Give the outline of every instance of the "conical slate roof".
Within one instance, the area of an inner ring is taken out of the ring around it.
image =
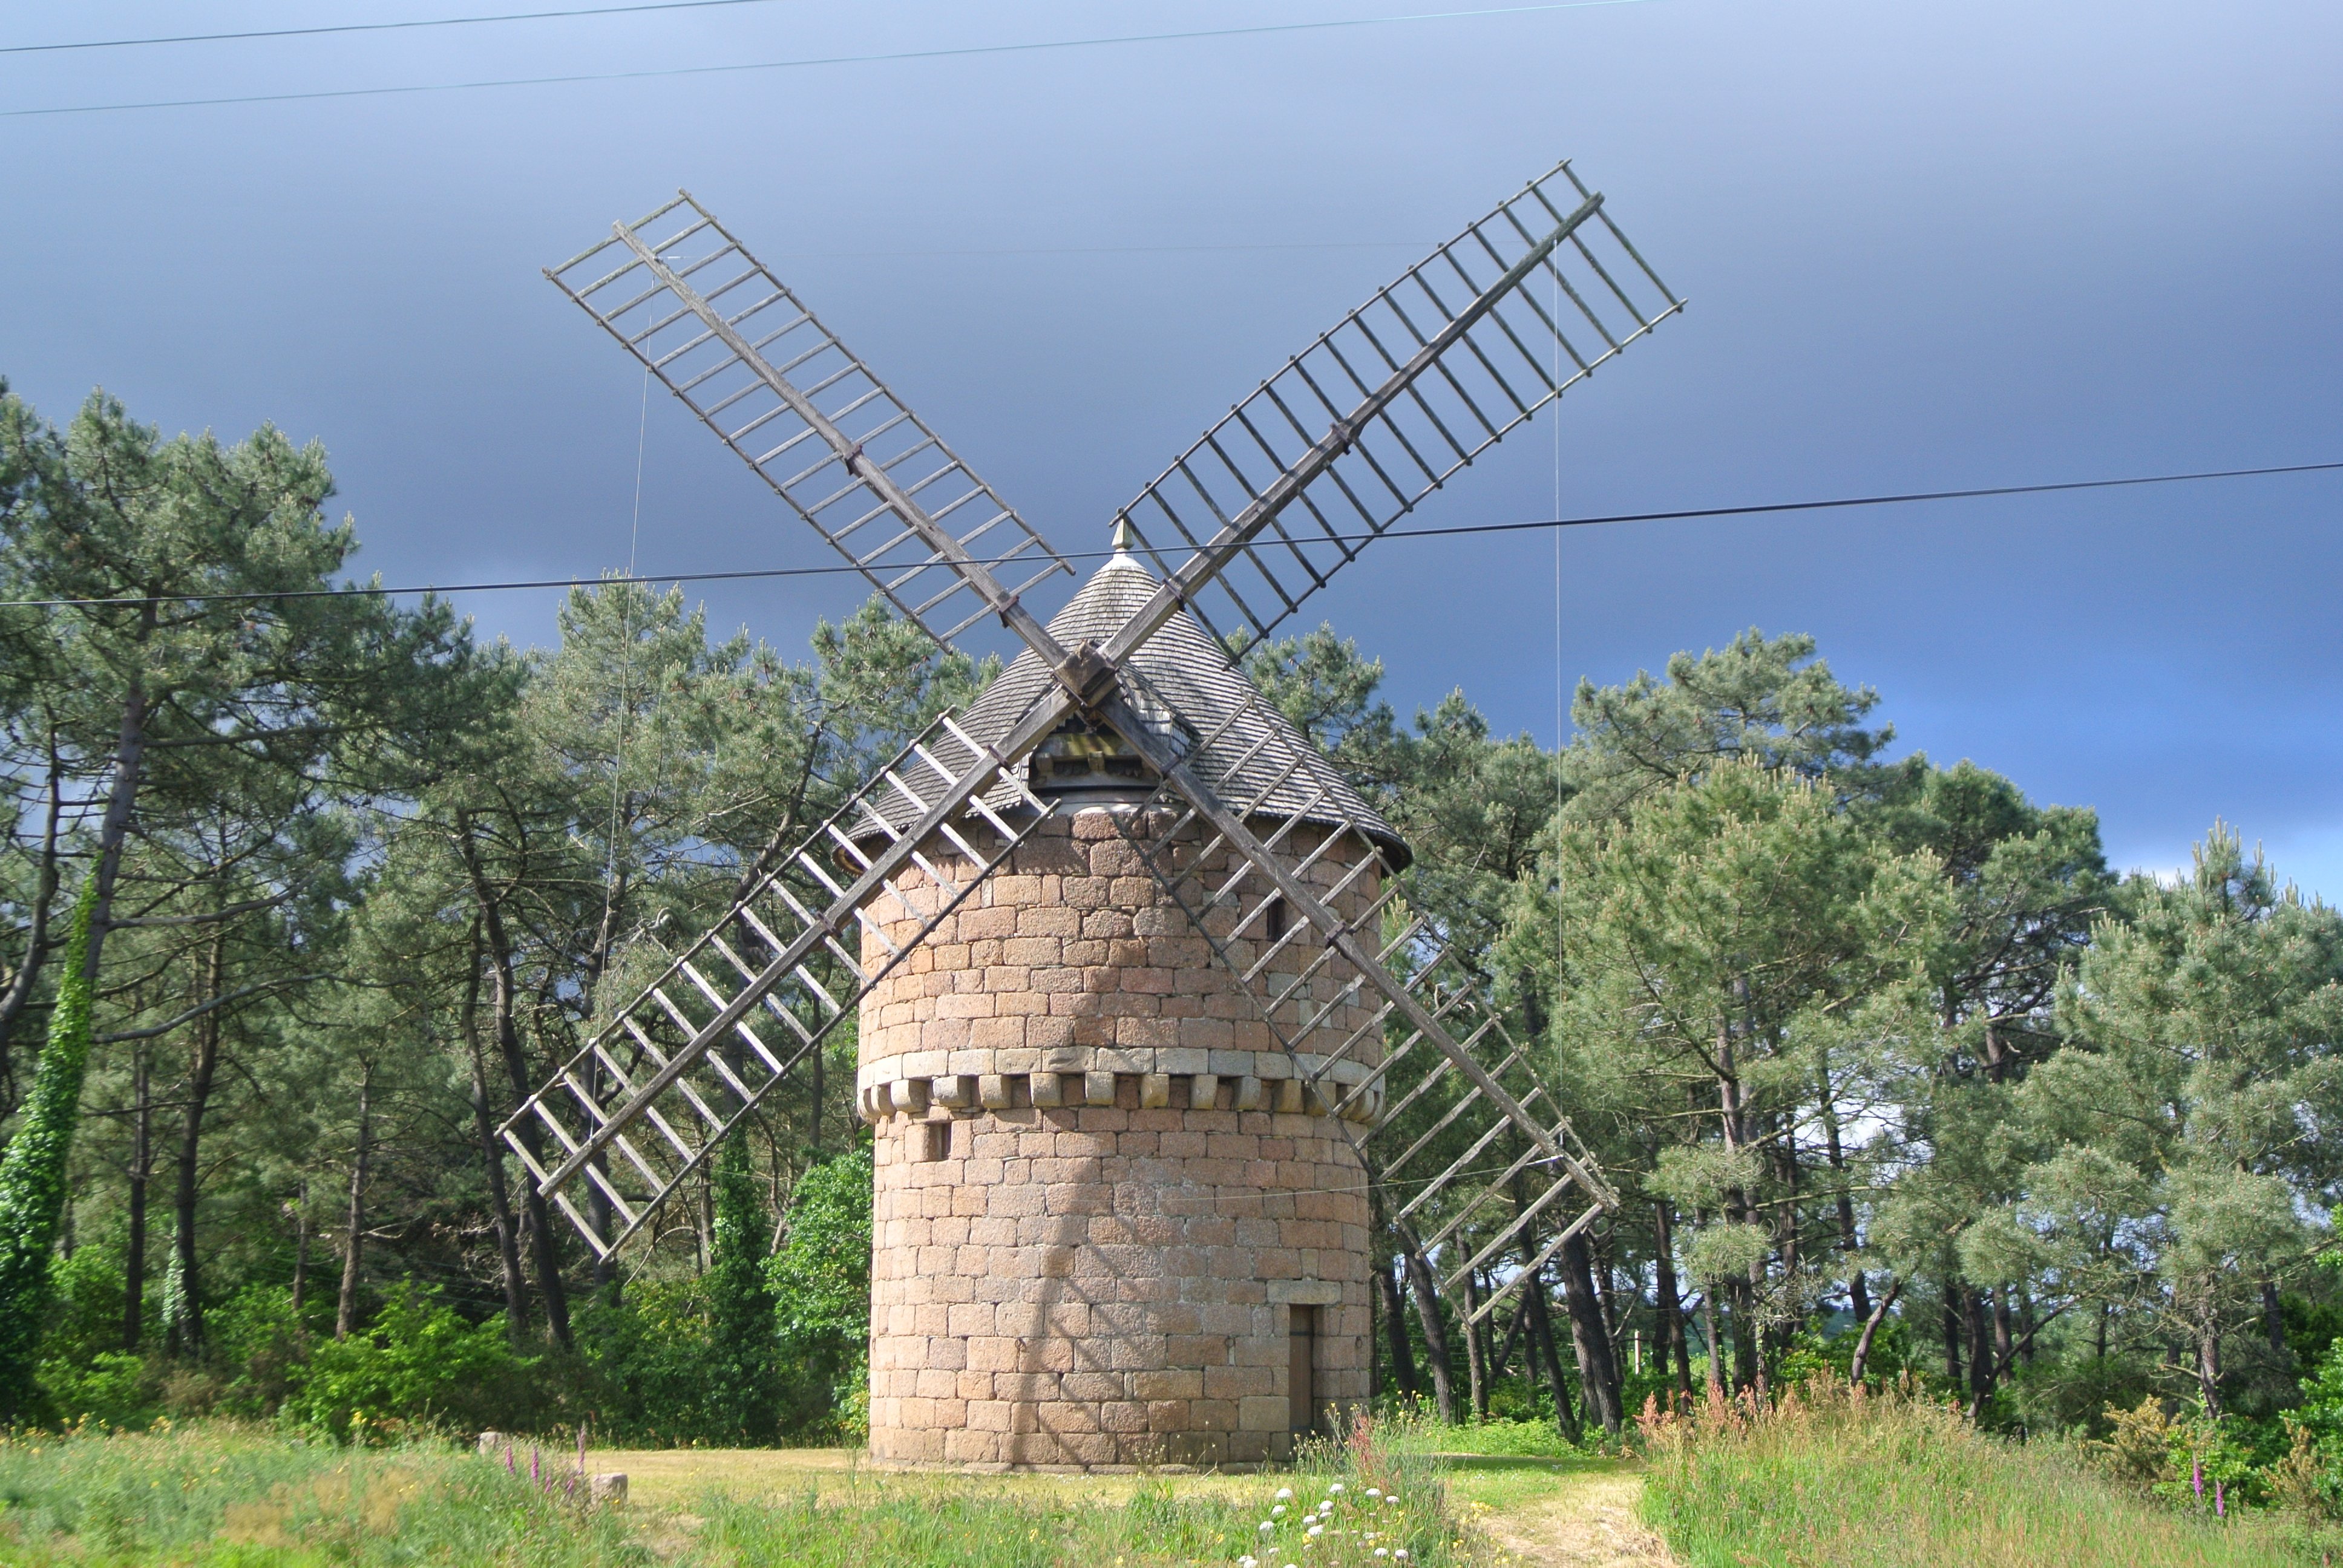
[[[1305,820],[1340,826],[1345,818],[1373,837],[1395,869],[1406,867],[1413,854],[1395,832],[1298,729],[1265,701],[1247,702],[1259,694],[1214,638],[1182,609],[1135,650],[1120,678],[1123,694],[1137,711],[1172,730],[1174,748],[1187,753],[1192,769],[1232,807],[1252,801],[1280,774],[1287,775],[1252,808],[1255,817],[1282,820],[1300,809]],[[1100,568],[1049,625],[1053,638],[1071,650],[1086,642],[1104,643],[1146,604],[1159,585],[1153,576],[1131,556],[1119,552]],[[998,742],[1054,682],[1038,654],[1023,652],[978,697],[960,723],[973,739]]]

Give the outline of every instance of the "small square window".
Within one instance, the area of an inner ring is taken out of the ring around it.
[[[912,1160],[924,1162],[943,1161],[950,1157],[953,1124],[950,1121],[921,1122],[914,1127],[910,1148]]]

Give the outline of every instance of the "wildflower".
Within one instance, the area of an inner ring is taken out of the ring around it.
[[[2216,1516],[2226,1518],[2225,1493],[2225,1482],[2217,1479],[2215,1484]]]
[[[1408,1559],[1410,1554],[1404,1547],[1394,1550],[1394,1561],[1404,1561]]]
[[[2196,1498],[2201,1503],[2204,1493],[2204,1474],[2201,1460],[2192,1456],[2192,1488]]]
[[[1322,1524],[1312,1523],[1307,1531],[1307,1536],[1314,1538],[1323,1534],[1324,1528]]]
[[[1370,1487],[1365,1491],[1365,1496],[1372,1500],[1380,1498],[1383,1494],[1379,1488]]]
[[[1258,1568],[1258,1559],[1250,1554],[1246,1554],[1240,1557],[1238,1561],[1238,1568]]]
[[[1379,1547],[1375,1549],[1374,1555],[1380,1559],[1389,1557],[1390,1553],[1389,1549]]]
[[[1273,1522],[1264,1520],[1258,1526],[1259,1533],[1264,1535],[1272,1533],[1275,1527]]]
[[[1342,1494],[1345,1489],[1344,1484],[1339,1482],[1335,1482],[1329,1487],[1330,1494]]]
[[[1280,1503],[1289,1501],[1294,1496],[1291,1487],[1280,1487],[1274,1494],[1276,1500]]]

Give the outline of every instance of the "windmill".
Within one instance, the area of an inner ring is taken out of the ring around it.
[[[1405,844],[1237,668],[1230,650],[1274,634],[1332,575],[1480,454],[1682,307],[1565,161],[1443,244],[1261,384],[1115,516],[1113,555],[1045,625],[1024,598],[1071,568],[688,192],[547,274],[939,645],[996,618],[1022,648],[965,713],[939,718],[615,1013],[502,1129],[530,1178],[605,1258],[636,1236],[730,1132],[856,1018],[859,1111],[876,1130],[871,1411],[873,1456],[896,1462],[1051,1467],[1264,1462],[1366,1390],[1373,1235],[1398,1235],[1467,1318],[1484,1319],[1615,1201],[1467,960],[1407,897]]]

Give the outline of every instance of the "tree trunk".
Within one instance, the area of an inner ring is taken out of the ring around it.
[[[2273,1354],[2283,1366],[2288,1361],[2288,1343],[2287,1338],[2279,1291],[2275,1279],[2264,1278],[2260,1286],[2263,1323],[2268,1342]]]
[[[0,993],[0,1090],[5,1090],[11,1109],[15,1101],[14,1063],[9,1043],[15,1022],[29,1003],[46,957],[47,931],[52,905],[59,885],[57,844],[62,809],[62,780],[65,768],[56,747],[54,722],[49,727],[47,783],[48,802],[30,903],[24,957]]]
[[[1721,1353],[1715,1302],[1714,1286],[1704,1289],[1702,1299],[1702,1319],[1705,1342],[1706,1387],[1709,1397],[1714,1400],[1722,1399],[1724,1392]]]
[[[2196,1332],[2196,1368],[2206,1413],[2211,1420],[2219,1421],[2223,1413],[2220,1388],[2223,1374],[2219,1353],[2218,1326],[2208,1315],[2206,1321],[2198,1324]]]
[[[1376,1271],[1380,1293],[1383,1300],[1383,1317],[1393,1369],[1393,1380],[1402,1397],[1412,1402],[1419,1396],[1420,1389],[1397,1272],[1403,1265],[1396,1256],[1390,1264]]]
[[[1556,1406],[1557,1427],[1563,1436],[1574,1444],[1583,1440],[1584,1429],[1573,1403],[1553,1331],[1544,1278],[1534,1275],[1523,1282],[1531,1334],[1544,1365]]]
[[[141,677],[135,672],[128,681],[106,812],[101,821],[96,853],[97,887],[84,970],[94,988],[101,969],[104,940],[109,927],[112,896],[142,779],[149,698]],[[141,626],[136,639],[141,646],[150,638],[158,621],[158,608],[150,602],[140,608]]]
[[[1900,1293],[1903,1283],[1898,1280],[1866,1317],[1851,1360],[1849,1377],[1850,1384],[1858,1386],[1862,1383],[1877,1331]]]
[[[2006,1377],[2015,1359],[2015,1354],[2010,1299],[2013,1288],[2005,1284],[1994,1288],[1991,1293],[1995,1381],[1996,1385]]]
[[[1473,1320],[1481,1300],[1478,1286],[1472,1271],[1466,1271],[1463,1280],[1465,1310],[1463,1327],[1466,1347],[1470,1408],[1474,1421],[1487,1421],[1489,1408],[1483,1340],[1483,1324]]]
[[[202,1126],[216,1080],[220,1041],[220,1014],[216,1009],[196,1020],[195,1052],[190,1070],[176,1172],[175,1203],[176,1261],[183,1292],[176,1352],[191,1357],[201,1354],[204,1342],[204,1296],[200,1286],[196,1236]],[[215,922],[206,957],[203,1001],[216,1001],[223,991],[226,932],[223,925]]]
[[[1767,1392],[1761,1348],[1754,1340],[1755,1310],[1763,1279],[1763,1262],[1752,1262],[1748,1280],[1732,1281],[1735,1389],[1755,1388],[1762,1401]],[[1719,1116],[1725,1147],[1730,1152],[1744,1147],[1745,1130],[1745,1109],[1739,1098],[1733,1017],[1729,1011],[1720,1019],[1717,1034],[1717,1090]],[[1725,1219],[1732,1224],[1749,1222],[1750,1211],[1745,1192],[1735,1186],[1724,1192]],[[1747,982],[1736,979],[1731,988],[1735,1000],[1746,1003]]]
[[[357,1325],[357,1300],[361,1274],[364,1230],[364,1197],[371,1149],[371,1091],[372,1062],[363,1062],[357,1105],[357,1137],[348,1191],[344,1264],[337,1302],[335,1338],[345,1340]]]
[[[1850,1307],[1856,1319],[1867,1322],[1872,1311],[1863,1271],[1852,1263],[1859,1250],[1858,1234],[1843,1151],[1835,1096],[1830,1092],[1827,1058],[1821,1068],[1824,1091],[1822,1121],[1825,1137],[1825,1155],[1836,1190],[1835,1205],[1839,1227],[1841,1250],[1849,1261],[1848,1281]]]
[[[500,1141],[491,1108],[485,1059],[478,1034],[478,1019],[481,963],[480,922],[472,921],[466,987],[459,1012],[459,1030],[468,1046],[471,1069],[471,1097],[475,1125],[498,1253],[508,1338],[517,1348],[524,1342],[528,1325],[526,1290]]]
[[[819,1161],[821,1145],[822,1117],[825,1095],[825,1050],[819,1047],[811,1051],[809,1066],[809,1110],[808,1151],[809,1161]]]
[[[1580,1381],[1590,1415],[1601,1424],[1607,1434],[1617,1435],[1623,1421],[1621,1388],[1615,1361],[1595,1297],[1589,1251],[1583,1231],[1564,1241],[1559,1258],[1565,1307],[1569,1315]]]
[[[293,1204],[296,1225],[296,1253],[291,1292],[291,1308],[297,1325],[304,1301],[309,1247],[310,1231],[307,1180],[305,1176],[297,1186]]]
[[[1980,1418],[1986,1403],[1990,1401],[1996,1386],[1996,1370],[1985,1292],[1964,1286],[1964,1306],[1968,1333],[1967,1352],[1969,1360],[1970,1417],[1973,1421]]]
[[[504,923],[500,902],[493,892],[480,863],[469,813],[457,812],[456,835],[482,920],[488,955],[494,1034],[518,1102],[525,1102],[533,1091],[529,1068],[518,1034],[513,949]],[[529,1241],[551,1338],[565,1351],[573,1345],[565,1288],[560,1271],[557,1239],[550,1223],[548,1204],[532,1180],[522,1183]],[[517,1129],[532,1162],[543,1168],[543,1143],[535,1120],[523,1120]]]
[[[152,1176],[152,1111],[148,1056],[144,1043],[134,1046],[133,1074],[132,1148],[128,1173],[123,1343],[126,1352],[136,1352],[143,1338],[145,1282],[146,1271],[148,1186]]]
[[[1450,1350],[1434,1282],[1427,1264],[1410,1239],[1402,1241],[1402,1251],[1413,1301],[1426,1342],[1426,1356],[1433,1382],[1435,1406],[1439,1420],[1449,1426],[1456,1423]]]
[[[1673,1227],[1670,1205],[1664,1200],[1654,1204],[1655,1303],[1658,1332],[1655,1351],[1664,1370],[1672,1362],[1675,1369],[1675,1392],[1680,1402],[1688,1405],[1691,1389],[1689,1354],[1683,1306],[1673,1259]]]
[[[1961,1346],[1962,1319],[1958,1304],[1963,1288],[1957,1280],[1947,1278],[1943,1286],[1941,1329],[1946,1382],[1953,1388],[1961,1387],[1963,1380]]]

